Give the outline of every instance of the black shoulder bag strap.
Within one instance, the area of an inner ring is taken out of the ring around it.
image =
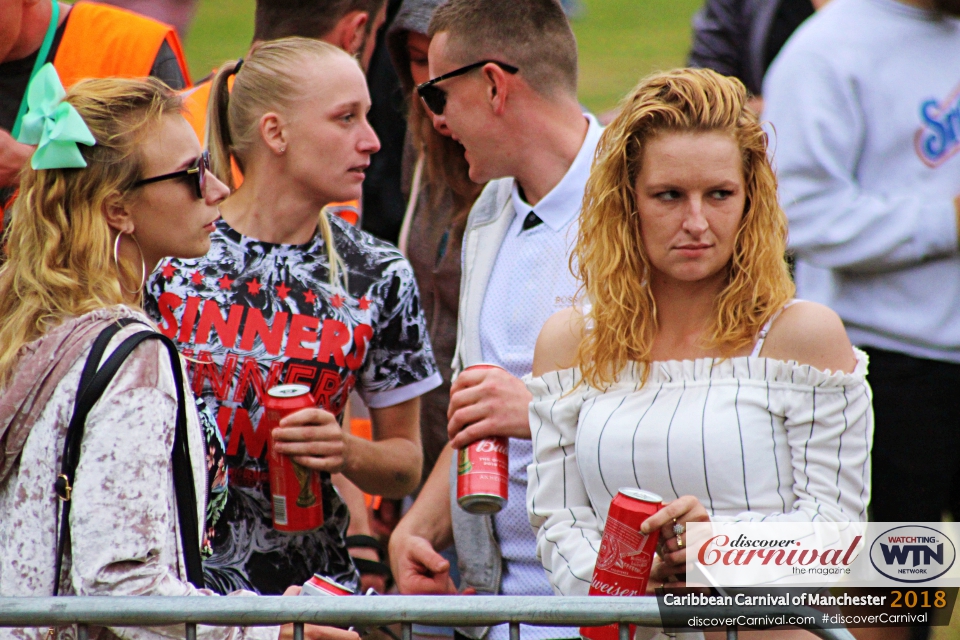
[[[86,418],[93,406],[100,398],[126,358],[142,342],[149,339],[158,340],[167,348],[177,392],[177,415],[172,460],[179,526],[188,580],[197,588],[203,588],[204,584],[198,534],[197,501],[188,449],[186,402],[180,358],[175,345],[169,338],[153,331],[147,330],[133,335],[124,340],[100,368],[100,361],[109,343],[119,330],[137,320],[126,317],[105,328],[94,342],[82,373],[73,414],[67,432],[61,466],[61,472],[55,484],[55,490],[62,504],[55,573],[54,595],[58,596],[64,551],[70,537],[69,526],[72,487],[79,459]]]

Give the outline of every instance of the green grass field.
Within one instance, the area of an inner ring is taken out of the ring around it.
[[[642,77],[652,71],[676,67],[684,62],[690,39],[690,19],[702,0],[585,0],[585,11],[574,23],[580,49],[581,72],[580,91],[582,103],[598,113],[614,106],[625,93]],[[202,78],[224,60],[243,55],[252,38],[253,0],[201,0],[195,21],[184,45],[194,79]]]

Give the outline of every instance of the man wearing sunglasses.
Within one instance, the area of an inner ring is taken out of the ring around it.
[[[436,11],[430,25],[429,69],[432,79],[418,87],[420,97],[431,112],[435,128],[463,144],[474,182],[490,181],[472,209],[463,240],[463,276],[460,295],[459,334],[454,370],[460,373],[451,388],[448,430],[453,440],[445,450],[413,506],[394,532],[389,547],[394,576],[402,593],[448,593],[454,591],[447,562],[436,553],[453,541],[457,545],[462,588],[503,595],[547,595],[553,593],[536,556],[536,541],[526,514],[526,468],[532,459],[528,406],[531,396],[519,378],[531,371],[535,342],[541,326],[552,313],[571,304],[577,287],[567,263],[576,234],[580,204],[601,129],[594,118],[584,115],[577,100],[577,53],[575,40],[558,0],[451,0]],[[453,449],[492,435],[509,437],[509,498],[501,511],[492,517],[467,514],[451,498],[451,476],[456,479]],[[577,629],[524,628],[524,638],[578,637]],[[504,625],[490,630],[490,640],[506,640],[509,630]],[[460,632],[479,639],[486,631],[466,628]],[[482,361],[502,367],[463,370]]]

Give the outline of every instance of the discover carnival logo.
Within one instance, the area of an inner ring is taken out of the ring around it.
[[[912,583],[928,582],[946,574],[956,561],[956,549],[952,541],[939,530],[927,526],[909,525],[892,528],[879,535],[874,541],[871,547],[869,557],[875,569],[886,577],[899,582]]]
[[[923,102],[920,107],[921,125],[915,135],[915,149],[920,158],[928,167],[936,168],[960,151],[960,87],[945,100],[939,103],[934,98]]]

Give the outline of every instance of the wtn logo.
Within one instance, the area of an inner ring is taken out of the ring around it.
[[[941,532],[930,527],[911,525],[891,529],[878,536],[871,547],[870,558],[873,565],[879,572],[888,578],[901,582],[925,582],[941,576],[951,568],[957,553],[951,540]]]
[[[912,566],[916,567],[922,564],[929,565],[932,560],[939,565],[943,565],[944,553],[944,543],[937,544],[935,551],[925,544],[899,545],[889,545],[881,543],[880,545],[884,559],[887,564],[893,564],[906,565],[912,554]],[[930,537],[922,541],[936,542],[936,538]],[[917,570],[925,573],[927,569]],[[902,568],[901,572],[909,571]]]

